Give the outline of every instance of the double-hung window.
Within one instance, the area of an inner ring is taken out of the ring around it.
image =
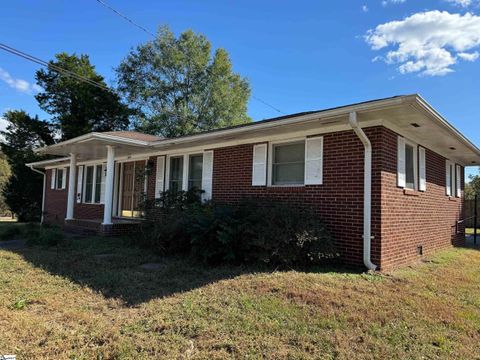
[[[57,178],[56,179],[56,189],[63,189],[63,185],[62,185],[64,181],[63,177],[65,176],[64,172],[66,171],[62,168],[58,169],[57,168],[56,174]]]
[[[426,154],[425,149],[410,141],[404,138],[399,136],[398,139],[397,168],[397,185],[402,188],[407,189],[425,191],[426,189]]]
[[[66,168],[57,168],[51,170],[51,189],[56,190],[62,190],[66,188],[66,180],[67,172]]]
[[[102,165],[98,164],[99,165],[93,165],[85,166],[85,170],[84,195],[84,203],[92,203],[97,204],[101,203],[101,195],[102,191],[104,174],[103,173],[104,169]]]
[[[174,193],[183,190],[183,172],[184,162],[183,164],[184,156],[176,156],[170,158],[170,169],[169,186],[169,190]]]
[[[196,155],[190,155],[189,160],[188,186],[188,190],[194,188],[200,190],[202,187],[202,178],[203,158],[203,154],[198,154]]]
[[[305,141],[298,142],[283,144],[277,144],[273,145],[272,162],[272,185],[303,185],[305,181]]]

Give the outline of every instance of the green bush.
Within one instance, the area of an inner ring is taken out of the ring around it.
[[[0,241],[5,241],[12,240],[19,236],[22,232],[20,225],[16,224],[7,224],[9,225],[5,225],[0,228]]]
[[[325,226],[312,211],[304,208],[292,208],[289,204],[267,200],[263,201],[255,200],[248,200],[234,207],[230,206],[216,207],[208,212],[211,216],[202,216],[194,218],[191,228],[192,248],[192,253],[206,263],[216,263],[224,261],[255,263],[261,263],[274,266],[306,266],[320,263],[328,259],[332,259],[337,256],[332,239]]]
[[[27,245],[32,246],[38,246],[49,247],[56,246],[60,244],[64,241],[64,234],[61,228],[57,226],[53,226],[33,224],[27,224],[25,231],[25,236]]]
[[[324,224],[310,209],[296,208],[284,203],[270,200],[247,200],[237,205],[223,205],[208,203],[201,203],[198,193],[183,192],[176,194],[165,193],[159,201],[150,204],[146,211],[146,221],[142,228],[142,236],[136,239],[140,245],[151,247],[164,254],[188,254],[204,263],[210,264],[231,263],[248,263],[287,267],[294,266],[307,266],[321,263],[327,260],[334,259],[337,255],[332,239]]]

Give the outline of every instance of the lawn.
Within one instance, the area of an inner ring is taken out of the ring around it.
[[[443,251],[423,263],[385,274],[369,274],[343,269],[310,272],[288,271],[262,271],[244,267],[228,267],[206,268],[178,258],[161,258],[147,251],[128,246],[126,240],[90,238],[86,239],[69,239],[67,245],[50,248],[29,248],[12,251],[0,250],[0,353],[17,354],[18,359],[128,359],[161,358],[221,359],[236,358],[259,359],[307,359],[311,358],[340,359],[400,359],[439,358],[480,359],[480,251],[469,249],[455,249]],[[147,270],[139,265],[146,263],[158,263]]]
[[[474,229],[472,228],[466,228],[465,231],[466,234],[469,235],[471,234],[472,236],[474,233]],[[476,231],[478,236],[479,233],[480,235],[480,228],[475,229],[478,231]]]

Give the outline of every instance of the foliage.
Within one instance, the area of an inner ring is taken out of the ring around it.
[[[470,175],[469,180],[471,180],[467,183],[465,183],[465,198],[468,199],[474,199],[475,195],[476,194],[480,196],[480,175]]]
[[[200,257],[205,263],[236,262],[259,263],[276,266],[306,266],[320,263],[325,260],[336,257],[333,241],[322,221],[309,209],[293,207],[285,203],[268,200],[245,200],[237,206],[214,206],[212,210],[207,206],[205,211],[197,217],[192,219],[191,235],[192,239],[192,252]]]
[[[52,115],[52,119],[60,131],[62,140],[66,140],[93,131],[108,131],[126,129],[129,124],[129,116],[133,113],[127,106],[121,103],[119,96],[111,91],[105,90],[69,76],[63,75],[54,70],[54,67],[60,67],[99,83],[108,88],[103,77],[96,72],[95,68],[90,62],[88,55],[82,55],[59,53],[54,60],[49,61],[50,66],[47,70],[41,69],[36,72],[37,83],[43,90],[35,96],[41,109]]]
[[[12,240],[19,236],[22,232],[22,228],[18,225],[20,224],[12,223],[10,224],[2,224],[4,225],[0,227],[0,241],[5,241]]]
[[[36,246],[49,247],[56,246],[64,242],[64,234],[61,228],[57,226],[42,225],[36,224],[28,224],[25,229],[24,233],[26,240],[27,245],[32,246]]]
[[[10,210],[8,206],[5,201],[5,199],[3,195],[3,190],[8,182],[9,178],[11,175],[11,171],[6,157],[5,154],[4,154],[0,152],[0,215],[6,215],[8,214]]]
[[[152,247],[161,253],[172,254],[178,253],[189,254],[206,264],[240,263],[265,264],[271,266],[307,266],[320,263],[336,257],[333,241],[324,225],[313,212],[307,209],[296,209],[282,202],[253,200],[244,201],[236,206],[200,202],[200,197],[188,192],[173,194],[166,192],[161,199],[147,207],[147,220],[143,227],[143,235],[140,240],[140,245]]]
[[[43,179],[41,175],[32,171],[25,164],[41,160],[45,158],[36,154],[33,149],[40,146],[53,144],[54,141],[50,125],[45,121],[40,120],[38,117],[32,117],[23,111],[8,111],[3,116],[8,123],[6,131],[1,132],[4,138],[1,148],[6,157],[11,170],[11,175],[2,190],[3,197],[10,210],[17,215],[19,221],[34,221],[39,220],[42,198],[42,190]]]
[[[129,102],[135,105],[141,115],[136,120],[136,125],[141,131],[171,137],[184,135],[206,130],[236,125],[252,121],[247,115],[247,104],[250,94],[250,89],[248,81],[232,71],[232,64],[225,49],[217,49],[212,58],[211,45],[205,36],[196,34],[190,30],[182,33],[177,39],[168,28],[164,27],[159,30],[157,39],[139,46],[126,57],[117,69],[119,88]]]

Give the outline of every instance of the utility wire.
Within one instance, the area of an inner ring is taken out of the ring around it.
[[[38,64],[45,67],[50,68],[55,71],[64,75],[71,77],[75,79],[86,83],[101,89],[107,91],[114,93],[114,91],[108,87],[102,84],[82,76],[75,73],[69,70],[47,62],[36,57],[32,55],[26,53],[2,43],[0,43],[0,49]]]
[[[103,6],[130,23],[141,30],[154,38],[156,38],[155,34],[154,34],[150,31],[144,27],[140,25],[133,20],[127,16],[121,13],[111,6],[102,0],[95,0]],[[253,95],[252,94],[252,98],[265,105],[282,114],[286,114],[285,113],[276,107],[257,97]]]
[[[140,25],[125,15],[121,13],[103,1],[101,0],[95,0],[99,3],[119,16],[133,25],[151,36],[155,38],[155,34],[148,30],[144,27]]]

